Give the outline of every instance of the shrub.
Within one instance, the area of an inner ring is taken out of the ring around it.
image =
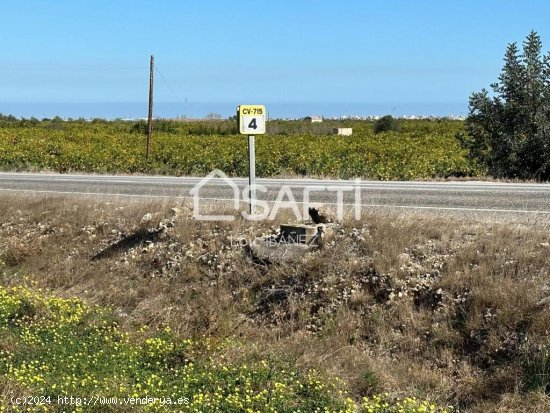
[[[376,134],[383,132],[394,131],[399,131],[401,126],[399,121],[390,115],[386,115],[376,121],[373,129]]]

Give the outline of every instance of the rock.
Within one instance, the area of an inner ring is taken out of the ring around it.
[[[173,242],[168,245],[168,249],[171,251],[175,251],[181,248],[181,244],[178,242]]]
[[[115,314],[117,317],[124,318],[128,317],[128,313],[121,310],[122,309],[117,309],[115,312]]]
[[[398,262],[400,266],[404,266],[410,262],[411,260],[409,254],[405,253],[402,253],[398,255]]]
[[[308,244],[313,237],[318,233],[318,225],[308,225],[286,224],[282,224],[280,227],[280,234],[277,238],[278,242],[285,243],[295,243]]]
[[[279,243],[271,238],[256,238],[249,245],[245,247],[245,253],[250,256],[253,260],[264,264],[271,263],[294,263],[298,262],[309,252],[317,248],[316,247],[298,243]]]
[[[140,223],[141,224],[142,224],[150,222],[152,220],[153,216],[151,213],[147,213],[141,218]]]
[[[312,222],[315,224],[320,224],[331,223],[335,222],[335,218],[333,212],[324,208],[319,208],[309,207],[308,212]]]
[[[362,229],[361,231],[356,228],[353,228],[350,235],[352,239],[356,241],[363,242],[365,241],[365,239],[362,235]]]
[[[182,210],[180,208],[176,207],[172,208],[171,208],[170,212],[172,216],[176,217],[180,215],[182,212]]]

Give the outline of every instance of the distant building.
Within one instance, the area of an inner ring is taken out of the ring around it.
[[[320,116],[307,116],[309,117],[305,117],[304,120],[313,123],[321,123],[323,120],[324,119]]]
[[[347,136],[351,136],[352,134],[352,128],[335,128],[334,127],[333,132],[336,135]]]

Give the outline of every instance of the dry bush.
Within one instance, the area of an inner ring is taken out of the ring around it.
[[[5,264],[9,266],[16,266],[22,264],[31,253],[29,246],[22,241],[16,238],[9,238],[3,247],[0,257]]]

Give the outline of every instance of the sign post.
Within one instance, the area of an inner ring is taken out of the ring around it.
[[[250,206],[249,211],[252,216],[256,211],[256,195],[255,180],[256,176],[255,169],[255,135],[248,135],[248,145],[249,167],[249,192]]]
[[[237,115],[240,134],[248,135],[249,176],[249,211],[251,215],[255,213],[256,201],[256,195],[255,180],[256,176],[255,167],[255,135],[265,134],[266,130],[266,111],[264,105],[240,105],[237,109]]]

